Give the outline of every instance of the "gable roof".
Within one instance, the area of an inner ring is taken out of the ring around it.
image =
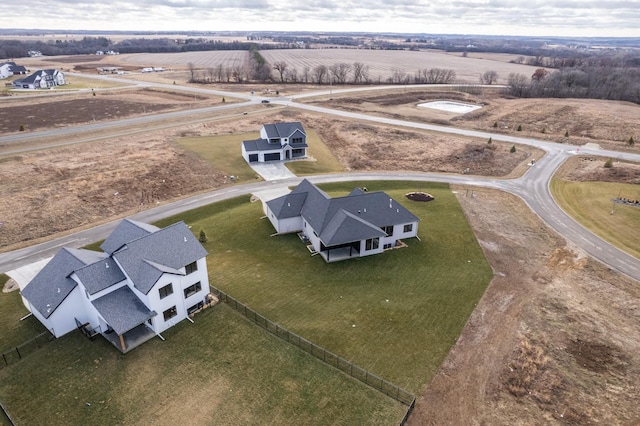
[[[324,244],[328,246],[386,235],[380,228],[386,226],[418,222],[419,218],[383,192],[366,192],[356,188],[347,196],[333,198],[305,179],[288,194],[267,202],[269,209],[280,219],[301,215],[316,232]]]
[[[244,150],[248,152],[261,151],[281,151],[283,147],[279,144],[269,143],[268,139],[257,139],[251,140],[243,141]]]
[[[157,315],[157,313],[148,309],[133,292],[127,285],[124,286],[93,301],[92,304],[104,319],[113,329],[119,336]]]
[[[94,294],[126,279],[125,276],[113,259],[104,254],[105,258],[76,270],[75,273],[82,283],[90,295]]]
[[[137,289],[146,295],[163,273],[181,273],[178,270],[193,262],[206,256],[207,252],[185,224],[181,221],[126,243],[112,255]]]
[[[101,245],[100,248],[106,253],[111,254],[116,251],[128,242],[145,236],[159,230],[157,227],[144,223],[128,219],[124,219]]]
[[[306,134],[302,125],[300,122],[286,122],[288,123],[283,123],[267,124],[263,125],[266,134],[268,139],[275,138],[287,138],[297,131],[302,132],[306,137]]]
[[[87,250],[82,250],[66,248],[62,248],[56,254],[44,267],[25,287],[21,292],[22,296],[29,301],[30,304],[42,314],[44,318],[49,318],[58,307],[78,284],[69,276],[76,270],[86,265],[89,261],[93,262],[99,259],[100,253]]]

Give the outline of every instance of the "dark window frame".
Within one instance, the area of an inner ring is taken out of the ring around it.
[[[413,224],[405,224],[403,230],[404,233],[411,232],[413,231]]]
[[[198,271],[197,261],[195,261],[185,266],[185,274],[188,275],[197,271]]]
[[[170,308],[164,311],[163,313],[164,321],[166,322],[168,321],[176,316],[177,316],[177,308],[175,305]]]
[[[185,300],[186,299],[201,291],[202,289],[201,281],[199,281],[185,288],[183,292]]]
[[[170,283],[166,285],[160,288],[159,287],[158,293],[159,291],[159,296],[161,300],[173,294],[173,288],[172,283]]]

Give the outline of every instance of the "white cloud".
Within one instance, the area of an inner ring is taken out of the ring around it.
[[[366,2],[351,0],[313,0],[306,2],[287,0],[154,0],[102,2],[87,0],[34,0],[29,2],[29,8],[39,12],[26,14],[23,9],[9,3],[0,4],[0,25],[4,28],[13,28],[168,31],[173,30],[230,31],[273,30],[298,31],[357,31],[378,32],[534,35],[618,36],[640,37],[640,0],[526,0],[373,0]]]

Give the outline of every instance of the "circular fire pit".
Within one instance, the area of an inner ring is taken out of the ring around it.
[[[434,200],[433,196],[427,193],[423,192],[411,192],[406,194],[405,195],[407,199],[414,201],[425,202]]]

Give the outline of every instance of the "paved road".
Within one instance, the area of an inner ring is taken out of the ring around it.
[[[402,180],[442,182],[499,189],[515,194],[524,200],[534,212],[561,235],[589,254],[612,268],[640,281],[640,260],[612,246],[581,226],[558,207],[549,190],[549,183],[555,171],[569,157],[576,154],[595,155],[640,162],[640,155],[553,143],[537,140],[463,129],[419,123],[336,110],[310,105],[295,103],[295,97],[271,99],[273,103],[328,114],[391,125],[455,134],[474,137],[534,146],[548,152],[525,175],[517,179],[495,179],[466,175],[451,175],[428,173],[355,173],[314,176],[309,179],[315,183],[320,183],[350,180]],[[251,193],[299,183],[300,178],[292,178],[269,182],[260,182],[248,184],[240,184],[154,208],[131,216],[135,220],[150,222],[204,205]],[[0,273],[52,255],[62,246],[79,247],[104,238],[115,228],[117,222],[112,222],[38,245],[0,255]],[[249,104],[258,103],[261,97],[245,96]],[[238,96],[233,93],[215,92],[224,96]],[[240,107],[240,104],[228,104],[225,108]],[[106,129],[115,123],[101,123]],[[163,85],[177,90],[181,86]],[[176,114],[186,114],[194,112],[184,111]],[[199,110],[214,110],[220,107]],[[151,120],[151,116],[140,118]],[[53,129],[52,134],[58,134]],[[5,138],[0,138],[1,144]]]

